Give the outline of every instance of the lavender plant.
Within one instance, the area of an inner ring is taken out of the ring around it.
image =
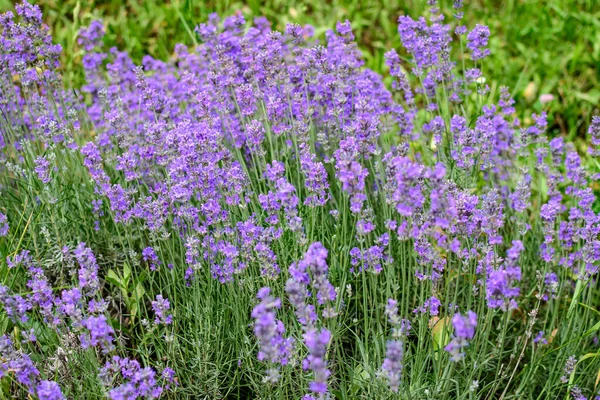
[[[0,17],[0,149],[0,224],[2,332],[0,376],[3,394],[14,397],[143,399],[166,398],[407,398],[464,399],[487,398],[541,399],[561,395],[582,398],[597,393],[599,313],[600,218],[596,210],[597,152],[600,118],[592,119],[590,155],[582,157],[572,144],[546,134],[546,113],[532,116],[533,126],[518,122],[509,91],[486,86],[482,66],[491,33],[487,26],[463,26],[460,0],[454,3],[455,20],[446,22],[434,0],[428,18],[399,17],[398,30],[404,49],[385,54],[392,84],[365,68],[348,20],[318,39],[310,26],[289,25],[284,32],[273,31],[263,17],[248,24],[239,13],[221,20],[215,15],[196,27],[197,47],[177,46],[168,62],[145,57],[139,66],[120,50],[102,48],[103,24],[97,20],[79,34],[87,83],[79,90],[63,87],[58,56],[38,7],[25,2]]]

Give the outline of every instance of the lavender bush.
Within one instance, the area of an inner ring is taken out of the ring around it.
[[[481,60],[488,55],[489,28],[462,22],[461,1],[456,1],[453,21],[446,21],[434,3],[427,18],[399,17],[398,31],[405,49],[386,53],[391,83],[364,67],[349,22],[340,23],[322,39],[314,39],[312,26],[289,25],[284,32],[272,31],[265,18],[249,23],[237,14],[221,21],[217,15],[196,27],[197,47],[177,46],[168,62],[147,57],[136,66],[123,51],[102,48],[103,24],[98,20],[78,34],[87,82],[79,91],[62,84],[59,46],[53,44],[38,7],[25,2],[1,17],[0,90],[0,223],[2,334],[0,341],[1,391],[8,397],[145,399],[166,398],[356,399],[540,399],[557,397],[590,398],[598,395],[600,222],[596,201],[600,117],[591,120],[589,156],[581,156],[571,143],[546,135],[546,114],[534,115],[531,127],[518,122],[508,89],[486,86]]]

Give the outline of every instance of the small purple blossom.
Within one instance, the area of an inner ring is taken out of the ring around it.
[[[563,374],[560,379],[562,383],[567,383],[569,380],[570,375],[575,371],[575,368],[577,364],[577,357],[573,355],[572,354],[565,362],[565,364],[563,370]]]
[[[455,314],[452,320],[454,330],[451,341],[444,349],[451,354],[451,359],[456,362],[463,358],[464,358],[464,348],[468,346],[469,342],[475,335],[475,329],[477,325],[477,315],[472,311],[468,311],[467,316],[463,316],[460,314]]]
[[[387,378],[390,389],[394,392],[398,392],[403,370],[404,346],[403,342],[399,340],[388,340],[386,347],[386,355],[382,367],[383,375]]]
[[[99,377],[102,382],[109,390],[109,397],[113,400],[138,399],[139,398],[148,400],[153,399],[158,399],[162,394],[164,390],[157,378],[155,370],[150,367],[143,368],[138,361],[115,356],[99,370]],[[116,382],[120,382],[116,387],[111,388]],[[168,381],[169,371],[167,378],[162,377]]]
[[[151,271],[155,271],[156,270],[158,265],[161,263],[155,251],[152,247],[147,247],[142,250],[142,256],[144,261],[148,262]]]
[[[440,301],[436,296],[432,296],[424,302],[422,306],[419,307],[412,312],[417,313],[424,313],[428,312],[431,316],[437,316],[439,313],[439,307],[441,306],[441,302]]]
[[[173,317],[170,313],[170,303],[168,299],[164,298],[160,294],[156,296],[156,300],[151,302],[152,308],[155,314],[155,318],[154,322],[158,325],[162,324],[166,325],[170,325],[173,321]]]

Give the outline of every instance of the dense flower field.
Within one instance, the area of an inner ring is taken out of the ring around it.
[[[196,28],[198,47],[178,46],[168,62],[146,57],[136,66],[124,51],[102,48],[103,24],[98,20],[79,32],[78,42],[84,49],[85,84],[79,91],[62,84],[59,46],[53,44],[38,7],[25,2],[0,17],[0,307],[0,390],[5,397],[51,399],[153,399],[157,398],[258,399],[589,399],[600,395],[600,290],[600,217],[595,193],[600,177],[600,116],[591,120],[589,157],[583,158],[569,142],[546,136],[546,113],[535,115],[527,127],[518,120],[507,88],[491,90],[481,70],[481,60],[488,55],[489,28],[463,21],[461,0],[455,2],[454,21],[445,21],[434,3],[426,18],[399,17],[398,30],[404,48],[386,52],[386,64],[395,82],[387,88],[379,75],[365,68],[347,20],[319,44],[310,26],[289,25],[284,32],[272,31],[265,18],[248,22],[239,14],[221,20],[215,15]]]

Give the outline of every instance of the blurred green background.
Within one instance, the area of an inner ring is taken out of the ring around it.
[[[484,72],[492,90],[501,85],[509,86],[516,100],[519,116],[525,119],[533,112],[548,111],[551,134],[562,135],[575,142],[583,140],[592,115],[600,113],[600,0],[466,0],[464,21],[470,29],[478,23],[489,25],[491,33],[490,46],[492,55],[484,61]],[[275,29],[282,29],[290,22],[314,25],[317,35],[322,37],[325,31],[334,27],[337,20],[350,20],[368,67],[386,75],[383,54],[391,48],[401,49],[395,22],[399,15],[408,14],[414,18],[427,13],[427,0],[337,0],[312,0],[301,2],[288,0],[210,1],[175,0],[170,1],[120,0],[44,0],[38,2],[55,39],[64,48],[63,63],[67,81],[76,86],[81,80],[80,62],[82,53],[76,44],[76,31],[95,18],[102,18],[107,29],[106,44],[129,52],[136,62],[146,54],[162,59],[169,58],[176,43],[193,44],[193,27],[206,20],[209,13],[216,12],[223,17],[240,11],[247,19],[263,15],[269,18]],[[442,11],[451,19],[453,0],[439,0]],[[540,94],[553,94],[554,100],[546,104],[540,104]],[[13,1],[0,0],[0,11],[13,8]]]

